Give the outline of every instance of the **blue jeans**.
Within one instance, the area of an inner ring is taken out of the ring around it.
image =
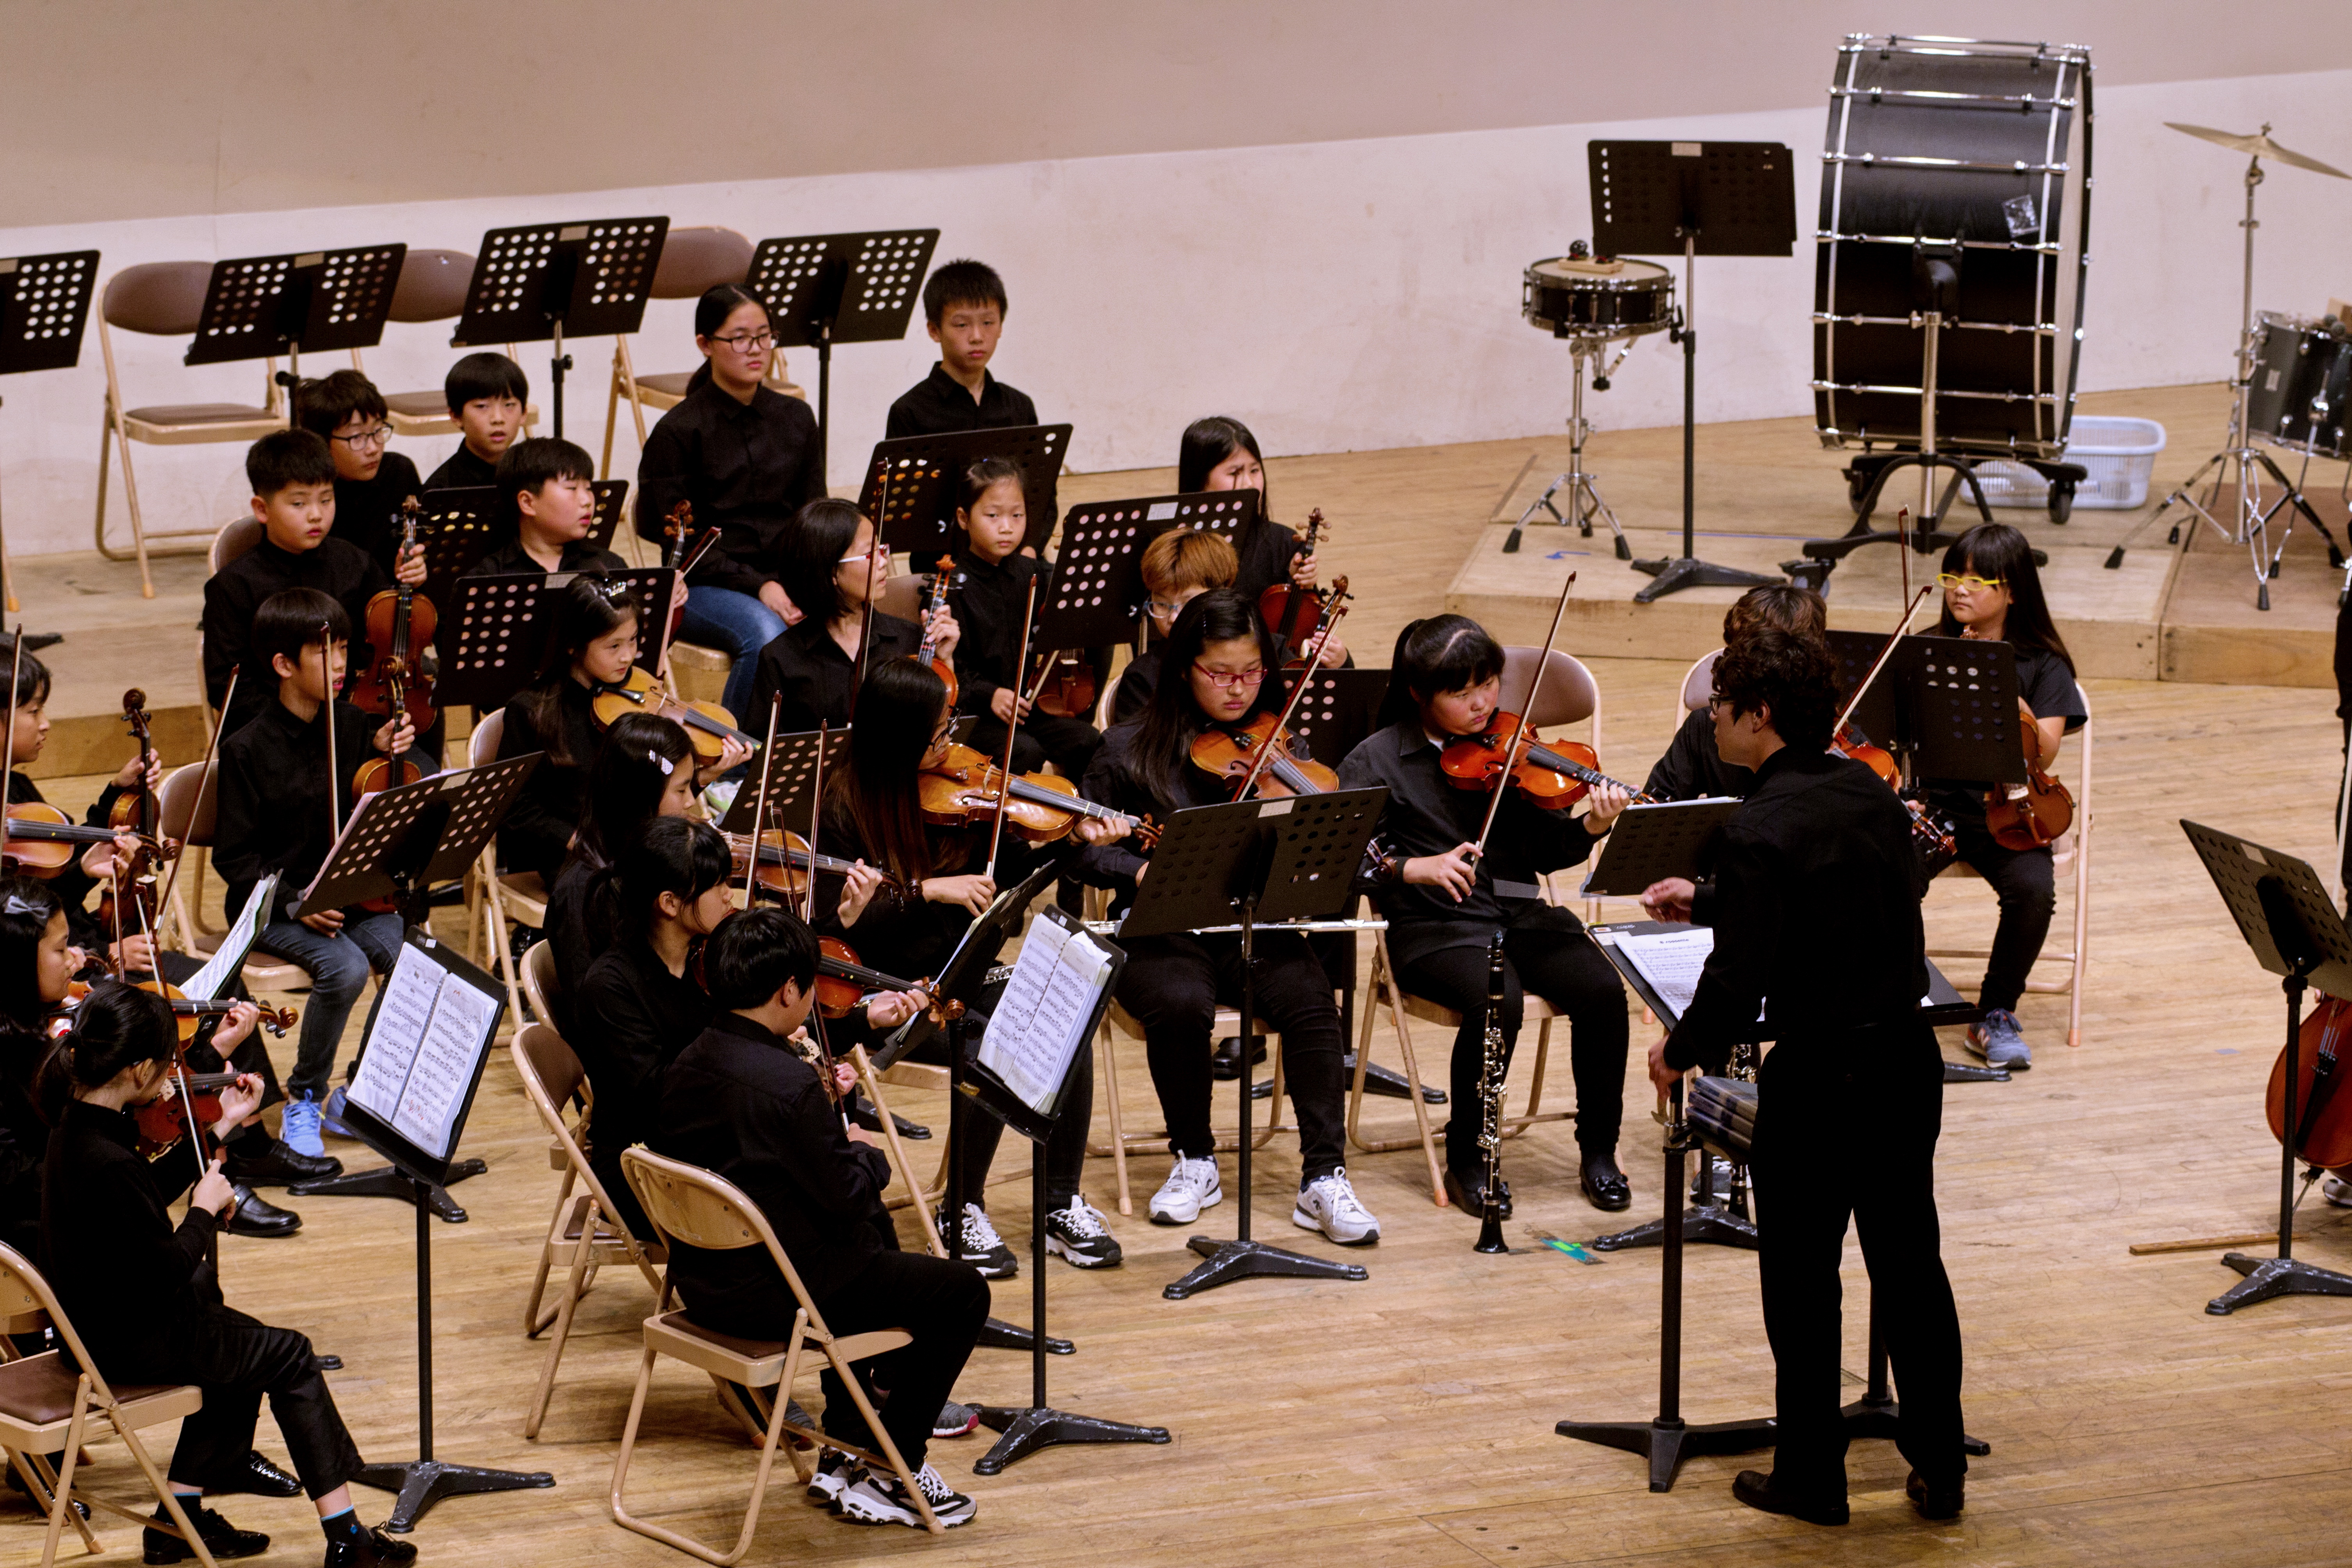
[[[753,697],[758,656],[763,647],[786,629],[786,623],[758,598],[732,590],[703,585],[690,585],[678,632],[680,639],[725,650],[733,660],[721,701],[741,722]]]
[[[388,911],[349,918],[340,932],[326,936],[298,921],[274,921],[264,928],[257,945],[309,971],[313,987],[302,1012],[296,1064],[285,1085],[289,1097],[307,1093],[322,1098],[328,1086],[335,1053],[352,1009],[373,973],[388,973],[395,961],[405,928],[399,913]]]

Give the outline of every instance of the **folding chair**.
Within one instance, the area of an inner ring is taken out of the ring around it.
[[[161,835],[182,843],[182,855],[204,857],[213,841],[217,819],[217,759],[208,763],[184,764],[168,772],[158,791],[158,814]],[[226,931],[202,927],[194,917],[194,900],[199,900],[205,857],[193,866],[194,886],[173,879],[171,907],[159,917],[165,932],[176,933],[177,945],[194,956],[205,957],[217,951]],[[281,992],[307,990],[312,982],[309,972],[296,963],[270,956],[257,946],[248,955],[239,973],[249,990]]]
[[[484,850],[467,878],[467,957],[476,958],[475,942],[478,936],[487,941],[509,994],[509,1026],[517,1027],[522,1016],[522,997],[508,933],[509,921],[536,930],[544,930],[549,889],[538,873],[499,874],[495,838]],[[503,708],[479,717],[467,741],[469,768],[496,760],[503,733]]]
[[[179,1535],[204,1568],[216,1568],[216,1563],[137,1435],[142,1428],[184,1418],[203,1408],[202,1390],[194,1385],[111,1385],[100,1373],[47,1281],[34,1265],[13,1249],[0,1244],[0,1317],[10,1332],[30,1331],[47,1321],[73,1359],[71,1367],[59,1352],[52,1351],[0,1364],[0,1441],[34,1498],[48,1513],[40,1568],[52,1568],[65,1523],[70,1519],[89,1554],[102,1550],[73,1504],[101,1508],[147,1528]],[[133,1511],[102,1497],[72,1489],[76,1467],[94,1419],[105,1421],[121,1439],[168,1515],[169,1523]],[[64,1463],[54,1471],[43,1455],[61,1449]]]
[[[1690,666],[1681,685],[1667,731],[1670,738],[1678,732],[1689,715],[1705,709],[1713,689],[1713,671],[1724,650],[1718,648],[1701,657]]]
[[[155,597],[149,564],[151,541],[143,526],[131,456],[131,442],[162,445],[248,443],[286,426],[285,413],[274,378],[276,359],[265,360],[265,402],[259,405],[212,403],[126,407],[111,337],[112,328],[153,336],[193,336],[199,324],[213,266],[208,261],[144,263],[121,269],[107,279],[97,322],[107,382],[94,530],[96,548],[108,561],[138,561],[143,597]],[[132,536],[131,549],[125,552],[108,544],[105,515],[110,463],[118,447]],[[153,537],[167,552],[193,551],[210,531],[176,531]]]
[[[709,1172],[635,1146],[621,1155],[625,1173],[666,1251],[680,1244],[715,1251],[763,1246],[799,1307],[782,1339],[752,1341],[719,1333],[695,1324],[686,1310],[667,1310],[670,1290],[666,1281],[655,1315],[644,1321],[645,1346],[608,1496],[613,1517],[622,1526],[724,1568],[730,1568],[750,1552],[780,1438],[787,1431],[894,1471],[933,1535],[945,1532],[856,1375],[855,1363],[909,1345],[913,1338],[903,1330],[886,1329],[841,1337],[831,1333],[762,1213],[733,1184]],[[683,1361],[720,1380],[775,1392],[743,1525],[732,1551],[725,1553],[627,1512],[622,1500],[656,1359],[665,1355]],[[831,1365],[882,1447],[878,1456],[786,1420],[787,1399],[806,1352],[813,1348]],[[791,1461],[802,1484],[810,1478],[809,1462],[795,1451]]]
[[[562,1110],[586,1080],[576,1054],[548,1024],[533,1021],[518,1033],[511,1052],[526,1094],[564,1155],[564,1176],[524,1311],[525,1335],[530,1338],[553,1325],[542,1372],[522,1430],[526,1438],[535,1438],[541,1430],[576,1309],[602,1265],[625,1262],[635,1265],[659,1299],[664,1283],[655,1266],[667,1261],[662,1247],[643,1245],[632,1235],[593,1171]],[[541,1307],[551,1267],[568,1261],[569,1273],[559,1305],[542,1313]]]

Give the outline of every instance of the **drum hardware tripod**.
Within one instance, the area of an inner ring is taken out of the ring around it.
[[[1613,358],[1608,354],[1612,340],[1600,336],[1562,334],[1570,342],[1573,368],[1571,412],[1568,422],[1571,438],[1570,470],[1559,475],[1519,518],[1503,546],[1503,553],[1517,552],[1523,533],[1539,511],[1549,511],[1553,525],[1576,526],[1583,537],[1591,537],[1595,515],[1606,523],[1613,535],[1616,559],[1631,560],[1631,550],[1621,524],[1597,489],[1597,477],[1583,467],[1583,453],[1591,427],[1582,412],[1588,359],[1594,362],[1591,383],[1594,391],[1608,391],[1611,375],[1633,346],[1634,339],[1622,339]],[[1552,498],[1565,487],[1571,516],[1562,512]]]
[[[2270,121],[2253,137],[2238,136],[2168,121],[2169,127],[2252,154],[2244,175],[2245,216],[2239,223],[2244,233],[2242,267],[2242,324],[2231,386],[2235,397],[2227,447],[2208,458],[2190,478],[2170,492],[2154,513],[2116,544],[2104,563],[2108,569],[2119,569],[2126,549],[2140,533],[2161,521],[2175,504],[2180,504],[2229,543],[2248,547],[2258,585],[2257,609],[2270,610],[2268,582],[2274,577],[2294,522],[2292,515],[2276,552],[2265,552],[2270,520],[2291,506],[2327,542],[2331,567],[2345,565],[2343,552],[2300,489],[2268,454],[2253,447],[2250,416],[2255,354],[2252,274],[2256,232],[2256,195],[2265,176],[2261,165],[2265,152],[2284,162],[2342,178],[2342,172],[2280,147],[2269,138]],[[2230,523],[2218,515],[2221,494],[2234,482],[2236,497]],[[2265,506],[2262,480],[2265,472],[2283,493]],[[2175,520],[2167,535],[2169,545],[2181,542],[2180,522]],[[2211,475],[2212,486],[2203,503],[2193,493]]]

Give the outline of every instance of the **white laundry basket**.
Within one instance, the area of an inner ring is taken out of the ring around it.
[[[2062,459],[2082,465],[2088,472],[2076,489],[2073,505],[2083,509],[2131,510],[2145,505],[2157,456],[2166,446],[2166,433],[2159,422],[2137,417],[2076,416]],[[2020,464],[1995,459],[1978,465],[1975,471],[1990,506],[2006,508],[2042,508],[2048,504],[2049,484],[2037,471]]]

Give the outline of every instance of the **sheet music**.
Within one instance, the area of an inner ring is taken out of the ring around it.
[[[1628,958],[1677,1019],[1688,1010],[1706,961],[1713,948],[1713,931],[1709,928],[1695,927],[1669,932],[1618,933],[1612,944]]]
[[[1097,999],[1109,978],[1112,959],[1085,933],[1044,918],[1033,921],[1017,957],[1013,974],[983,1036],[979,1059],[1015,1094],[1042,1114],[1054,1105],[1077,1050],[1086,1048]]]
[[[497,1002],[438,965],[414,944],[403,944],[392,974],[385,980],[383,1001],[347,1098],[438,1159],[449,1157],[455,1121],[463,1107],[478,1059],[496,1022]]]
[[[179,989],[192,999],[209,1000],[218,998],[222,987],[240,971],[268,919],[281,874],[274,870],[256,886],[212,958]]]

